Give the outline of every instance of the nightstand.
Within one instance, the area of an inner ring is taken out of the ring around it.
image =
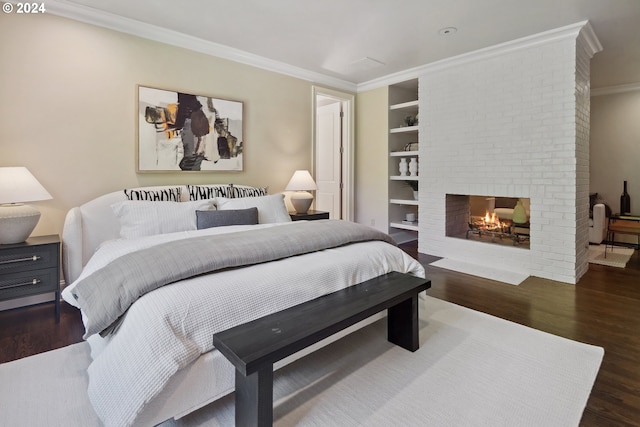
[[[60,240],[58,234],[46,236],[32,237],[21,243],[0,245],[0,301],[3,301],[51,292],[55,292],[55,312],[56,324],[60,319]]]
[[[329,219],[329,212],[321,211],[309,210],[307,213],[301,214],[294,212],[289,212],[290,218],[291,216],[292,221],[305,220],[314,220]]]

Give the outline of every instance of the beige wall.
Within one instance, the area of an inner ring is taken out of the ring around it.
[[[623,190],[623,181],[628,181],[628,191],[630,195],[632,213],[640,214],[640,91],[632,91],[623,93],[597,96],[591,98],[590,160],[590,192],[597,192],[611,208],[614,213],[619,212],[620,208],[620,196]]]
[[[26,166],[54,197],[51,201],[34,203],[42,212],[42,218],[33,235],[60,233],[67,210],[104,193],[128,187],[177,183],[233,183],[253,185],[268,185],[271,192],[282,192],[294,169],[311,169],[311,83],[279,74],[62,18],[49,15],[30,16],[0,14],[0,21],[0,74],[0,129],[0,166]],[[136,127],[136,93],[138,84],[207,95],[244,102],[244,120],[245,160],[243,173],[180,173],[136,174],[135,167]]]
[[[388,161],[388,86],[366,92],[358,93],[356,100],[356,179],[355,203],[356,207],[356,222],[372,226],[388,233],[388,173],[387,169]]]

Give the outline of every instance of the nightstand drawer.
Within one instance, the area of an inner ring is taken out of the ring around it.
[[[58,274],[58,268],[51,268],[5,274],[0,275],[0,301],[21,297],[40,294],[47,292],[57,292],[59,279]]]
[[[51,244],[49,245],[29,246],[8,248],[0,252],[0,281],[4,279],[4,275],[15,272],[26,271],[30,271],[40,269],[56,267],[57,265],[59,254],[58,255],[59,244]]]

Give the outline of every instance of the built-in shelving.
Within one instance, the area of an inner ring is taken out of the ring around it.
[[[409,223],[405,222],[407,214],[413,214],[417,220],[418,214],[418,200],[411,183],[417,183],[420,178],[416,175],[401,175],[399,165],[402,158],[406,159],[407,165],[414,159],[419,161],[419,150],[406,150],[410,144],[418,142],[419,129],[418,122],[418,103],[418,83],[417,79],[389,86],[389,133],[388,137],[389,161],[388,167],[389,173],[389,198],[388,202],[389,210],[389,233],[399,242],[417,239],[418,226],[416,221]]]
[[[391,152],[390,155],[392,157],[403,157],[418,156],[418,151],[393,151],[395,152]]]
[[[390,181],[391,180],[404,181],[418,181],[419,177],[417,176],[405,176],[396,175],[392,176],[389,176]]]
[[[390,133],[394,134],[395,133],[417,133],[418,131],[418,126],[405,126],[407,127],[402,127],[394,128],[390,129]]]
[[[404,205],[418,206],[418,200],[416,200],[410,199],[412,200],[406,199],[391,199],[390,198],[389,203],[393,204]]]
[[[418,226],[416,225],[412,225],[401,223],[395,222],[391,222],[390,225],[393,228],[401,229],[403,230],[418,231]]]
[[[415,100],[401,103],[392,105],[390,105],[390,110],[397,110],[414,108],[417,109],[418,105],[418,101],[417,99]]]

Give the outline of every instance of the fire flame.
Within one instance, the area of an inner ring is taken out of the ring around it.
[[[486,211],[486,216],[485,214],[484,220],[485,224],[500,225],[500,223],[495,213],[495,212],[490,215],[488,211]]]
[[[494,231],[499,229],[503,229],[508,226],[508,223],[502,222],[500,220],[497,216],[495,212],[491,213],[490,214],[487,210],[485,216],[483,219],[483,229]]]

